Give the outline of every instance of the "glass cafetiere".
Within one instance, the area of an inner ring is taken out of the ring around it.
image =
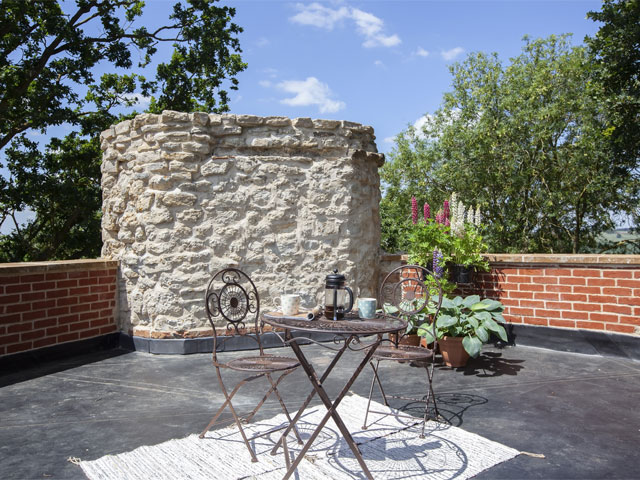
[[[349,287],[345,286],[346,280],[344,275],[338,273],[338,269],[334,269],[334,273],[326,276],[325,287],[325,291],[324,314],[327,319],[338,320],[344,318],[344,314],[351,311],[353,306],[353,292]],[[348,294],[348,302],[345,300]]]

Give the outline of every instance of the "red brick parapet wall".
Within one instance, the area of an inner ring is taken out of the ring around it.
[[[0,356],[99,336],[117,331],[116,316],[116,274],[118,265],[117,261],[97,260],[75,260],[66,261],[0,264]]]
[[[465,295],[473,293],[499,300],[506,306],[504,318],[511,323],[575,329],[586,329],[640,335],[640,255],[517,255],[496,254],[488,256],[491,267],[491,272],[477,274],[475,285],[462,287],[459,292]]]
[[[462,287],[458,292],[466,295],[474,293],[499,300],[506,306],[505,317],[511,323],[574,329],[586,329],[640,335],[640,256],[608,255],[488,255],[492,271],[479,274],[475,285]],[[116,313],[116,278],[118,262],[99,259],[36,263],[0,264],[0,356],[91,338],[118,331]],[[160,339],[211,336],[210,328],[203,328],[168,332],[138,328],[126,333],[141,337]],[[400,263],[402,256],[388,255],[382,258],[381,275]]]

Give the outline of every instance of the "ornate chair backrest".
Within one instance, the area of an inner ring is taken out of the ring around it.
[[[261,355],[263,350],[258,327],[260,311],[260,303],[257,288],[248,275],[236,268],[227,268],[217,272],[209,282],[205,296],[206,310],[209,322],[213,330],[213,360],[217,363],[217,352],[224,349],[225,342],[236,335],[247,335],[252,325],[254,329],[255,337],[248,336],[256,341]],[[216,321],[223,321],[226,327],[226,334],[219,344],[218,337],[216,330]]]
[[[389,315],[401,317],[417,328],[424,323],[430,322],[429,329],[436,339],[436,320],[441,306],[443,293],[440,281],[433,272],[419,265],[404,265],[391,271],[384,279],[380,287],[378,305]],[[431,348],[436,349],[437,340]]]

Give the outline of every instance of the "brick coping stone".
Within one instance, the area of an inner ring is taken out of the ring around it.
[[[614,265],[631,266],[640,266],[640,255],[591,254],[491,254],[484,254],[488,261],[493,264],[503,264],[514,263],[556,265],[560,264],[567,265],[595,265],[610,266]],[[393,254],[383,253],[381,256],[381,261],[398,262],[402,261],[408,262],[408,255],[404,254]]]
[[[0,276],[8,275],[12,275],[24,273],[43,272],[57,271],[96,270],[102,269],[117,268],[119,264],[118,260],[101,259],[89,259],[67,260],[55,261],[33,262],[0,263]]]

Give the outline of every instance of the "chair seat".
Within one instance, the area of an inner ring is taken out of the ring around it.
[[[379,360],[411,361],[419,361],[431,359],[433,356],[433,350],[418,346],[400,345],[397,346],[393,345],[380,345],[375,351],[373,357]]]
[[[294,369],[300,365],[296,359],[287,357],[268,355],[260,355],[256,356],[244,357],[235,359],[225,364],[225,366],[233,370],[242,371],[259,372],[264,373]]]

